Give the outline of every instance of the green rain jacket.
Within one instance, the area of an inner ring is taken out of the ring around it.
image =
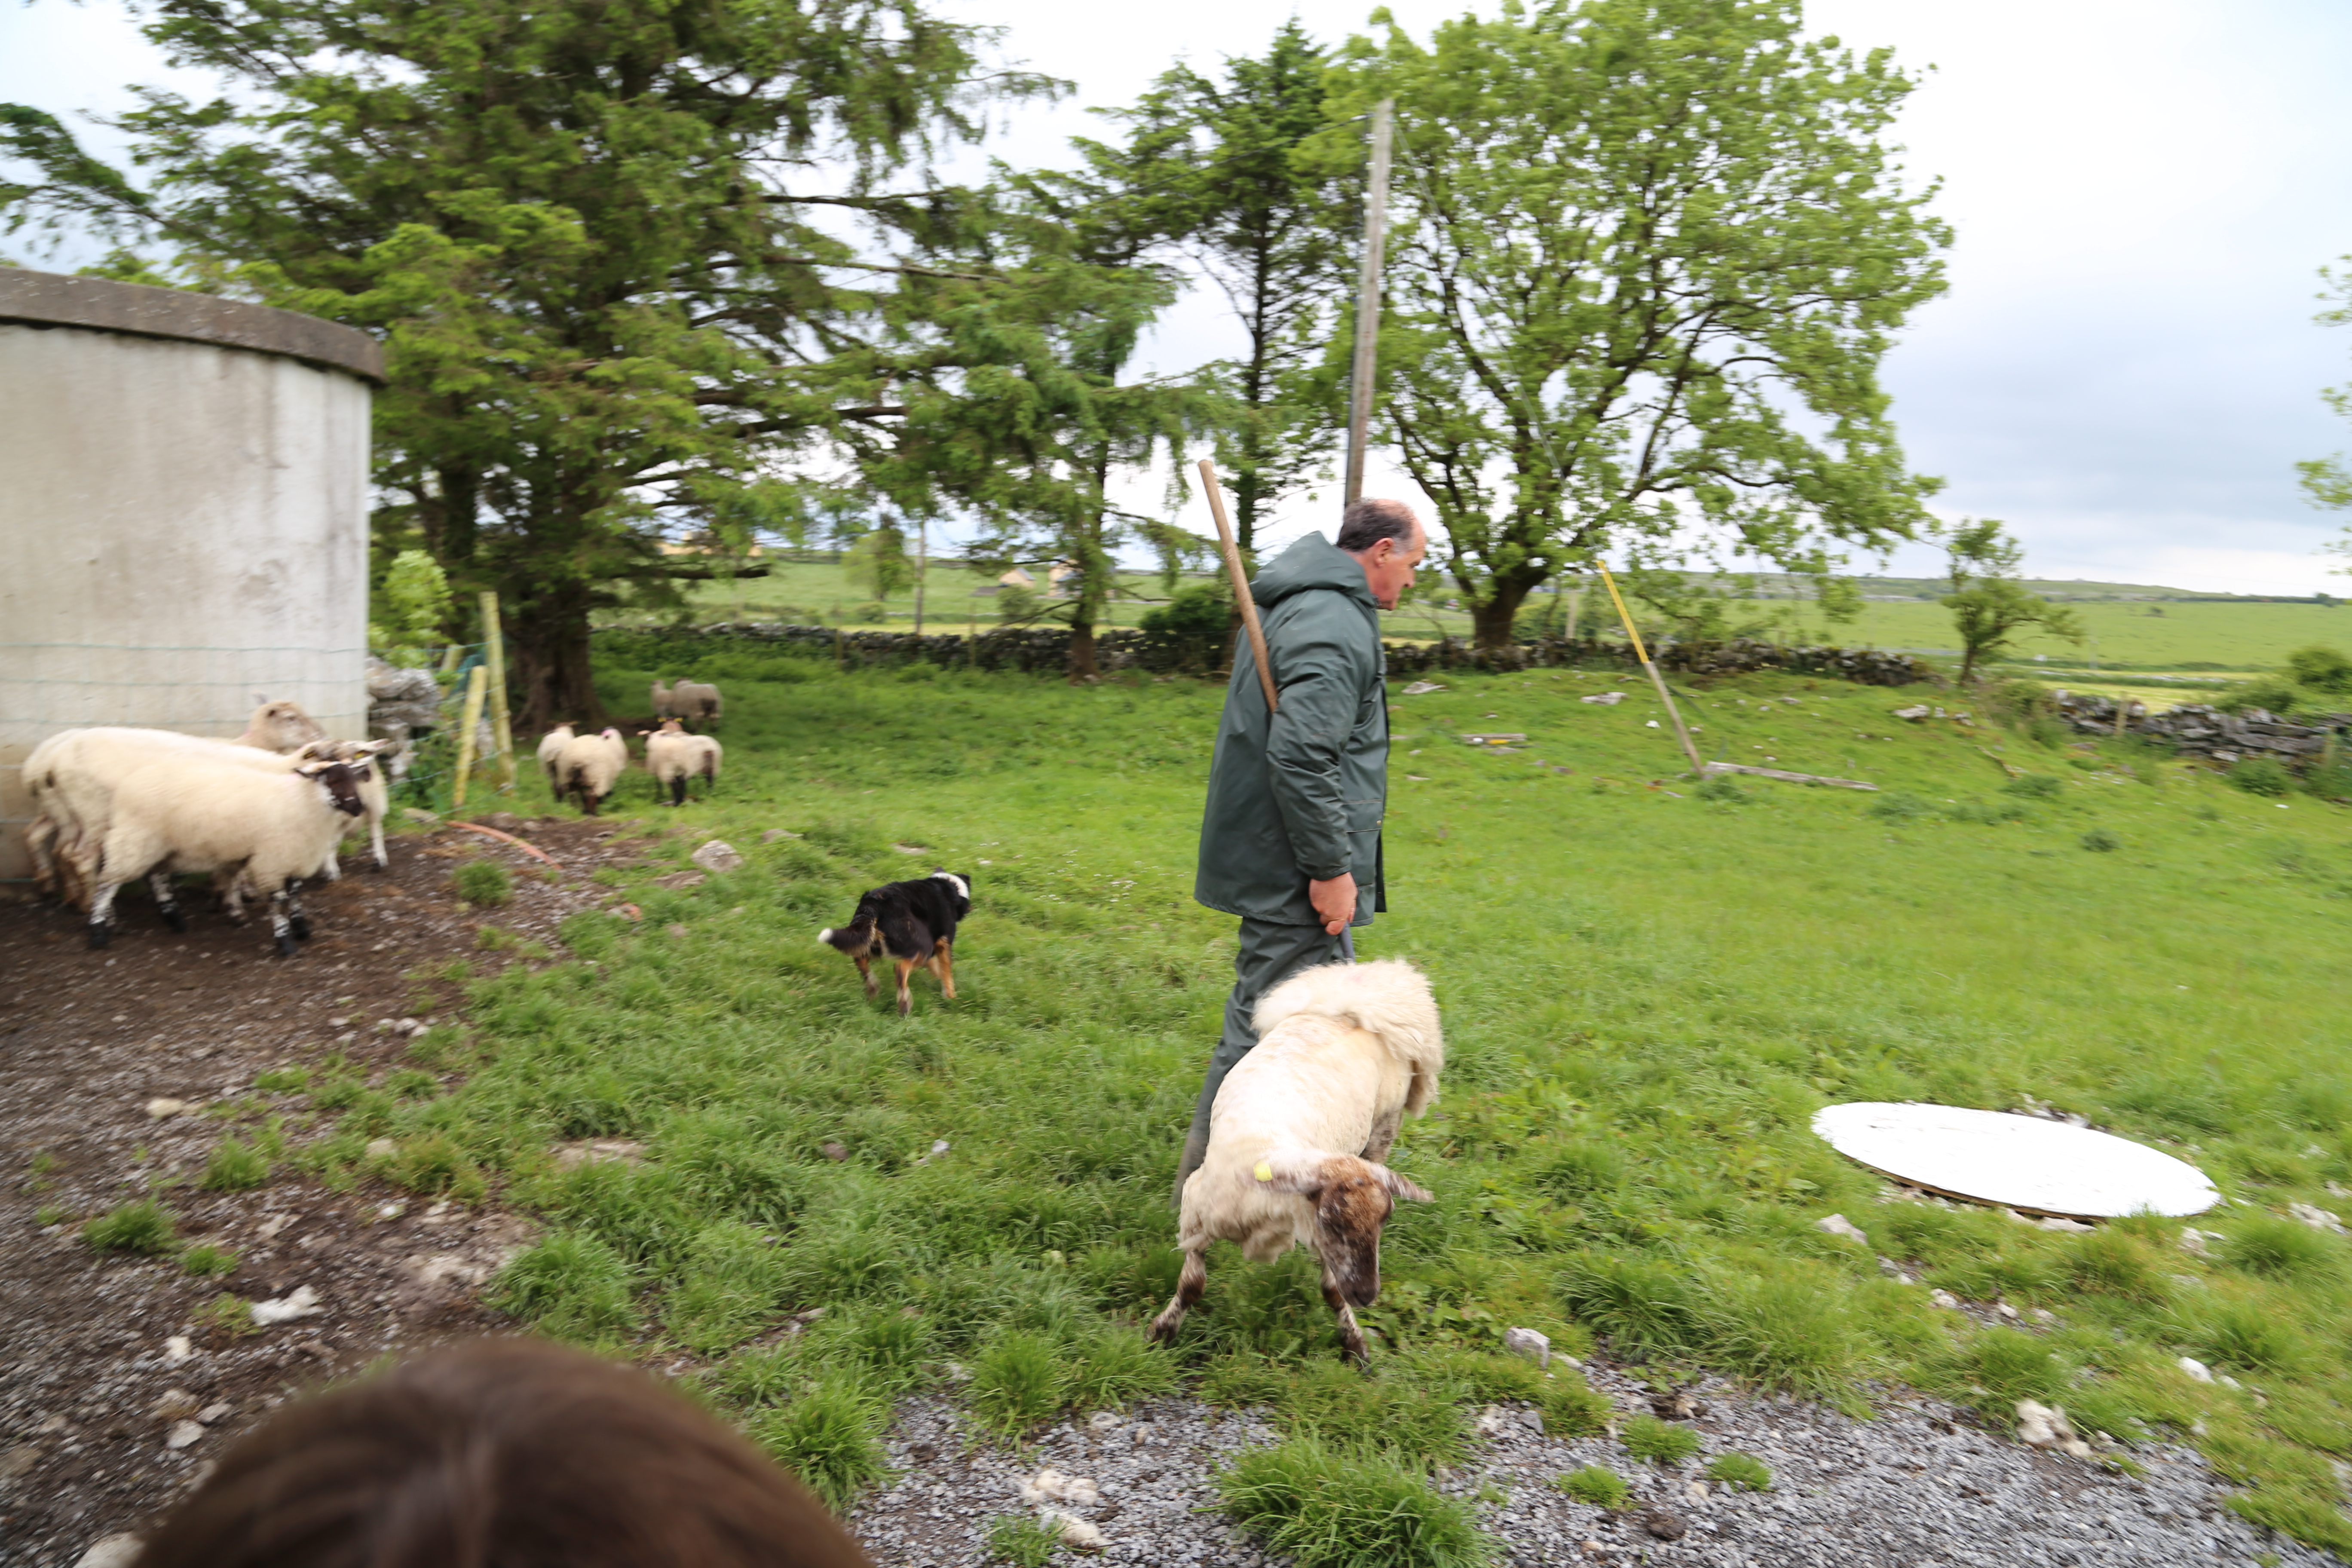
[[[1377,606],[1358,561],[1311,532],[1261,569],[1250,587],[1260,612],[1279,700],[1271,721],[1245,635],[1238,639],[1214,752],[1200,843],[1195,898],[1211,909],[1269,922],[1318,924],[1307,884],[1351,871],[1358,883],[1357,925],[1383,909],[1381,833],[1384,809],[1389,734]]]

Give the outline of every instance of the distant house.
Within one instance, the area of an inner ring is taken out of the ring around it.
[[[1002,574],[997,580],[999,586],[1035,587],[1035,580],[1024,570],[1015,567]]]
[[[659,552],[667,556],[726,555],[732,553],[721,549],[707,536],[698,536],[685,541],[661,541],[657,546]],[[764,547],[755,543],[745,553],[750,557],[756,558],[764,555]]]
[[[1055,563],[1049,570],[1050,596],[1065,597],[1077,586],[1082,574],[1081,569],[1074,563],[1066,560]]]

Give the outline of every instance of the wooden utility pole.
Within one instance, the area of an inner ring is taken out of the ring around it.
[[[1357,299],[1344,501],[1350,504],[1361,496],[1368,445],[1370,415],[1373,402],[1395,100],[1383,99],[1372,110],[1370,163],[1366,198],[1364,237]]]
[[[919,637],[922,631],[928,558],[928,521],[919,520],[919,543],[918,574],[915,594],[913,631]]]
[[[479,593],[480,616],[484,632],[489,707],[492,717],[494,742],[498,749],[501,793],[512,793],[516,784],[516,768],[503,650],[502,626],[497,593],[486,590]]]
[[[1596,562],[1596,568],[1614,604],[1628,637],[1643,668],[1649,676],[1668,713],[1680,744],[1693,769],[1702,778],[1706,777],[1706,769],[1663,677],[1648,654],[1612,577],[1605,565]]]

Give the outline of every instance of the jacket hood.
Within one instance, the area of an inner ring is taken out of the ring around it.
[[[1344,592],[1368,607],[1377,608],[1360,563],[1318,533],[1310,532],[1295,542],[1270,563],[1264,564],[1251,583],[1251,595],[1260,609],[1268,609],[1286,597],[1309,590],[1327,589]]]

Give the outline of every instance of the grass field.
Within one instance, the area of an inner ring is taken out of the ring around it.
[[[2064,670],[2085,669],[2095,658],[2101,671],[2250,673],[2275,669],[2292,649],[2315,643],[2352,647],[2352,605],[2176,600],[2168,603],[2090,602],[2073,605],[2093,639],[2079,646],[2032,636],[2021,637],[2010,657],[2032,664],[2036,655]],[[888,619],[879,622],[860,612],[871,602],[837,564],[779,561],[772,576],[693,585],[688,594],[694,619],[777,619],[907,628],[914,609],[911,589],[882,602]],[[1866,603],[1854,621],[1827,626],[1798,601],[1765,600],[1743,607],[1773,622],[1767,633],[1789,640],[1819,640],[1856,647],[1937,650],[1956,648],[1949,611],[1931,601]],[[959,563],[940,563],[929,574],[926,605],[927,630],[955,631],[995,625],[997,600],[972,593],[984,580]],[[1433,577],[1425,577],[1423,599],[1389,618],[1389,636],[1410,638],[1470,635],[1468,615],[1439,607],[1447,592]],[[1151,603],[1166,596],[1156,577],[1139,573],[1122,580],[1139,597],[1114,602],[1106,626],[1135,626]],[[1597,590],[1587,595],[1580,624],[1616,633],[1605,598]],[[599,617],[602,624],[652,624],[665,617],[617,612]],[[1555,618],[1564,627],[1568,612],[1563,603]]]
[[[661,863],[619,884],[644,917],[576,916],[562,963],[477,984],[463,1086],[435,1100],[377,1106],[421,1185],[488,1184],[551,1220],[551,1236],[504,1275],[499,1298],[552,1334],[700,1368],[695,1384],[839,1504],[882,1474],[878,1438],[894,1396],[939,1386],[1010,1438],[1041,1419],[1177,1386],[1275,1408],[1291,1440],[1228,1479],[1229,1506],[1270,1539],[1380,1528],[1298,1513],[1360,1496],[1415,1525],[1393,1563],[1486,1562],[1475,1522],[1423,1479],[1465,1452],[1467,1415],[1486,1398],[1539,1398],[1558,1429],[1588,1429],[1599,1414],[1571,1372],[1549,1382],[1495,1351],[1513,1323],[1659,1370],[1705,1366],[1863,1409],[1877,1379],[1906,1381],[2006,1420],[2020,1397],[2063,1401],[2084,1432],[2193,1441],[2236,1482],[2242,1511],[2306,1541],[2352,1552],[2330,1456],[2352,1456],[2352,1242],[2283,1216],[2352,1181],[2343,960],[2352,928],[2352,816],[2303,794],[2263,799],[2137,749],[2049,750],[2003,731],[1891,721],[1907,694],[1769,676],[1715,684],[1694,708],[1710,753],[1876,781],[1883,792],[1687,783],[1647,697],[1620,676],[1456,677],[1399,705],[1387,849],[1391,904],[1361,949],[1425,965],[1445,1010],[1451,1058],[1443,1099],[1391,1158],[1437,1195],[1391,1223],[1370,1378],[1342,1372],[1306,1255],[1258,1268],[1219,1248],[1206,1301],[1169,1352],[1140,1338],[1175,1279],[1168,1183],[1230,973],[1232,924],[1189,900],[1200,800],[1220,692],[1192,682],[1062,684],[923,668],[854,674],[739,649],[690,671],[726,687],[728,768],[719,797],[670,814],[633,773],[621,804]],[[1848,1098],[2054,1106],[2198,1161],[2228,1194],[2204,1254],[2184,1249],[2180,1222],[2144,1219],[2061,1236],[1994,1212],[1902,1202],[1809,1133],[1815,1109]],[[861,996],[848,964],[813,939],[868,886],[941,865],[975,879],[953,1005],[919,979],[911,1019]],[[1929,1289],[2055,1312],[2054,1327],[1987,1330],[1928,1302]],[[686,890],[652,882],[712,835],[743,849],[751,866]],[[588,1136],[640,1140],[646,1161],[557,1170],[550,1145]],[[1526,752],[1477,752],[1457,741],[1465,730],[1528,731]],[[626,707],[650,672],[610,668],[607,697]],[[1866,1247],[1813,1228],[1834,1210],[1869,1232]],[[2242,1384],[2193,1383],[2175,1363],[2189,1353]],[[1614,708],[1577,701],[1614,680],[1633,696]],[[779,1335],[785,1315],[823,1308],[808,1333]],[[2012,786],[1987,749],[2046,783]],[[361,1163],[358,1129],[327,1155]]]

